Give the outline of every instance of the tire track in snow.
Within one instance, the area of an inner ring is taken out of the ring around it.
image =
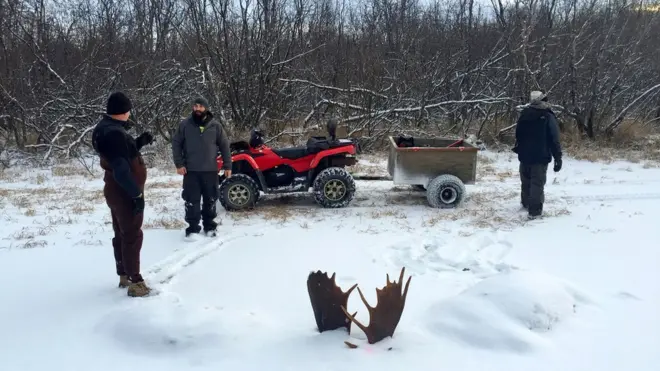
[[[247,233],[243,233],[228,236],[222,239],[211,239],[210,241],[200,244],[192,244],[175,252],[159,262],[151,266],[148,270],[146,275],[153,281],[157,282],[160,285],[165,285],[172,281],[182,270],[214,252],[221,250],[230,242],[248,235]]]
[[[648,178],[640,179],[636,178],[632,179],[618,179],[610,177],[592,178],[587,177],[583,178],[578,178],[572,177],[571,180],[560,180],[567,177],[553,176],[552,178],[548,174],[546,187],[562,188],[563,187],[582,187],[586,188],[593,187],[598,187],[635,186],[642,186],[647,185],[650,183],[660,183],[660,179],[652,178]],[[516,175],[512,178],[501,181],[497,178],[490,178],[478,180],[472,187],[477,188],[493,184],[510,185],[519,186],[520,182]]]
[[[563,200],[588,201],[615,201],[638,200],[651,200],[660,199],[660,193],[635,193],[631,194],[613,194],[591,195],[564,195],[559,198]]]

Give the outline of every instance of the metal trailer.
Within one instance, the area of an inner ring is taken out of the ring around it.
[[[411,185],[421,189],[425,189],[428,202],[431,207],[438,208],[454,208],[462,202],[466,194],[465,184],[475,184],[476,178],[477,154],[479,149],[468,141],[445,138],[400,137],[396,138],[389,136],[390,147],[388,161],[388,172],[394,184],[399,185]]]

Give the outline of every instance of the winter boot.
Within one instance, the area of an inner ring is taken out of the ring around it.
[[[542,203],[541,205],[533,207],[530,207],[529,210],[528,219],[531,220],[537,219],[542,217],[542,212],[543,208]]]
[[[204,233],[209,236],[215,236],[216,234],[218,224],[214,221],[210,221],[210,222],[205,223],[204,228]]]
[[[130,283],[128,276],[124,275],[120,275],[119,278],[119,283],[118,287],[123,289],[129,287]]]
[[[185,236],[188,237],[192,234],[196,234],[200,233],[201,229],[199,225],[195,226],[194,226],[190,225],[192,226],[187,227],[185,231]]]
[[[143,279],[141,275],[138,274],[137,276],[131,278],[130,281],[127,292],[128,296],[135,297],[141,297],[146,296],[150,293],[151,289],[147,286]]]
[[[142,282],[132,283],[130,284],[127,291],[128,296],[135,297],[143,297],[149,295],[149,294],[151,290],[146,284],[144,281],[140,281]]]

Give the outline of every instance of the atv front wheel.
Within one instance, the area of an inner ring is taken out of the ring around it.
[[[219,183],[218,190],[218,199],[220,199],[222,198],[222,194],[220,188],[223,182],[226,178],[224,175],[218,175],[218,180],[219,178],[218,185]],[[255,195],[256,195],[255,203],[257,203],[259,201],[261,194],[261,193],[258,189],[258,185],[257,187],[257,191]],[[256,186],[256,181],[255,184]]]
[[[350,203],[354,196],[356,188],[355,183],[353,178],[345,169],[337,167],[332,167],[322,170],[315,179],[313,185],[314,196],[316,203],[326,208],[340,208],[345,207]]]
[[[248,210],[254,208],[258,199],[259,191],[257,184],[251,177],[245,174],[237,174],[223,180],[220,186],[220,195],[219,199],[222,206],[228,211],[237,211]]]

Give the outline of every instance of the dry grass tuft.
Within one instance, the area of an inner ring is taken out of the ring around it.
[[[260,209],[259,212],[264,219],[268,220],[272,220],[276,221],[280,223],[284,223],[288,221],[295,216],[292,208],[285,206],[267,206]]]
[[[496,178],[501,182],[503,182],[510,178],[516,177],[515,176],[515,174],[510,170],[505,170],[507,171],[497,172],[495,175]]]
[[[39,247],[43,247],[47,246],[48,243],[44,240],[31,240],[19,245],[18,248],[25,249],[30,249]]]
[[[58,216],[56,217],[52,216],[48,216],[47,219],[49,226],[62,225],[70,225],[78,221],[77,220],[77,219],[72,218],[69,216]]]
[[[187,227],[185,222],[179,219],[169,216],[164,216],[157,218],[148,220],[143,226],[144,229],[165,229],[169,230],[180,229]]]
[[[93,213],[95,210],[94,206],[91,205],[87,203],[77,203],[72,206],[70,210],[73,214],[78,215],[89,213]]]
[[[477,171],[476,178],[477,180],[481,180],[487,177],[496,176],[498,172],[496,168],[492,165],[488,164],[482,164],[478,163],[477,166]]]
[[[495,162],[495,160],[489,156],[487,156],[483,154],[480,152],[478,152],[477,155],[477,163],[480,164],[487,165],[494,164]]]
[[[380,231],[373,226],[371,225],[370,224],[367,228],[359,231],[361,233],[363,233],[375,235],[381,233]]]
[[[393,209],[379,209],[373,210],[369,212],[369,216],[373,219],[386,218],[407,219],[407,214],[401,210]]]
[[[38,174],[34,182],[38,185],[40,185],[46,182],[47,180],[47,178],[42,174]]]
[[[103,242],[100,240],[92,240],[84,239],[79,241],[74,245],[79,246],[77,245],[90,246],[103,246]]]
[[[12,239],[17,240],[24,240],[33,239],[36,237],[36,233],[32,231],[27,227],[23,227],[22,229],[18,231],[13,233],[11,236]]]
[[[611,138],[607,138],[601,135],[594,140],[585,139],[573,126],[568,126],[562,134],[562,144],[566,154],[577,159],[592,162],[599,162],[610,163],[617,160],[624,160],[636,163],[655,164],[647,166],[659,166],[660,160],[660,139],[653,133],[651,128],[637,121],[628,120],[623,122]]]
[[[571,214],[570,210],[565,206],[558,209],[554,209],[546,210],[544,212],[544,216],[547,217],[557,217]]]
[[[387,203],[397,205],[426,205],[428,202],[426,198],[426,194],[423,192],[411,192],[409,191],[405,193],[391,194],[386,194],[385,197]]]
[[[347,167],[347,171],[353,174],[368,175],[383,175],[387,173],[387,169],[382,167],[383,166],[376,165],[369,163],[361,163],[359,162],[353,166]]]
[[[181,182],[172,180],[172,181],[163,182],[161,181],[151,182],[146,184],[146,188],[155,189],[177,189],[182,187]]]
[[[4,183],[13,183],[21,180],[23,174],[19,172],[14,169],[0,169],[0,181]]]
[[[99,190],[95,191],[86,191],[84,197],[85,201],[90,202],[98,203],[102,201],[104,201],[104,194],[103,190]]]
[[[86,169],[72,166],[58,165],[60,166],[54,166],[51,170],[53,176],[60,177],[66,177],[81,176],[86,177],[90,176],[89,172]]]
[[[15,240],[21,241],[22,240],[32,240],[38,236],[45,236],[54,231],[54,229],[48,226],[42,227],[35,230],[31,230],[31,229],[27,227],[23,227],[22,229],[18,231],[13,233],[10,237]]]
[[[54,195],[63,193],[62,190],[58,190],[53,188],[47,187],[42,187],[40,188],[34,188],[29,190],[30,194],[34,196],[45,197],[53,196]]]
[[[10,199],[11,203],[16,207],[20,209],[26,209],[31,207],[32,205],[30,198],[26,196],[21,195]]]

